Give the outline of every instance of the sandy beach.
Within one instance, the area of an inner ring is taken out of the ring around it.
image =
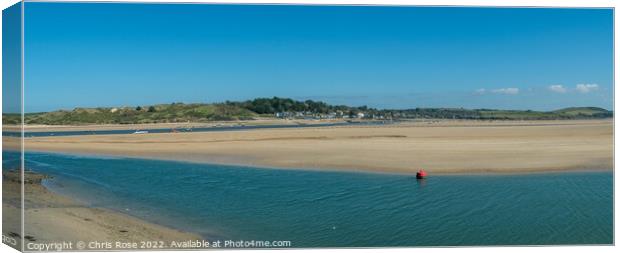
[[[25,150],[145,158],[282,168],[327,169],[381,172],[411,173],[422,167],[432,173],[505,173],[573,170],[611,170],[613,166],[613,120],[562,120],[558,121],[429,121],[376,126],[352,126],[276,129],[212,132],[113,135],[65,136],[28,138],[25,142]]]
[[[167,242],[200,239],[198,235],[179,231],[151,223],[114,211],[98,208],[92,208],[68,198],[51,192],[39,183],[43,175],[27,172],[25,190],[25,233],[26,243],[66,242],[88,241],[117,242],[163,241]],[[18,177],[16,172],[3,172],[3,212],[4,234],[18,238],[21,230],[19,221],[14,217],[20,217],[20,199]]]

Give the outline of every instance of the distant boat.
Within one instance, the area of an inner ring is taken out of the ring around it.
[[[132,134],[147,134],[148,132],[149,131],[143,130],[137,130]]]
[[[427,177],[427,175],[426,171],[425,171],[422,169],[420,169],[416,174],[416,178],[419,179],[423,179]]]

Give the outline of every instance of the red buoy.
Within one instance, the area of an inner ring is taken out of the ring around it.
[[[420,169],[416,174],[416,178],[419,179],[424,179],[427,175],[426,171],[425,171],[422,169]]]

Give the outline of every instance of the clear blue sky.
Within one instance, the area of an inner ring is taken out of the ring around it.
[[[2,106],[3,113],[17,113],[21,112],[21,24],[21,4],[18,3],[2,11],[2,70],[3,73],[2,78]]]
[[[25,64],[26,111],[45,111],[83,107],[137,105],[177,102],[216,102],[274,96],[321,100],[331,103],[389,108],[449,107],[551,110],[571,106],[596,106],[613,109],[613,14],[611,9],[573,9],[381,7],[207,5],[26,3]]]

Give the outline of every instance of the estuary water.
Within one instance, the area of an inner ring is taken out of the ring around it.
[[[359,125],[381,125],[392,124],[398,121],[368,121],[366,122],[346,122],[324,123],[300,124],[285,124],[263,125],[241,125],[219,126],[192,127],[186,128],[176,127],[178,128],[152,128],[140,129],[140,131],[144,131],[150,133],[160,133],[181,132],[212,132],[235,131],[249,130],[268,129],[306,128],[327,127]],[[133,134],[139,129],[117,129],[115,130],[82,130],[56,131],[24,132],[24,137],[28,138],[37,137],[64,136],[95,135],[108,135],[129,134]],[[2,131],[3,136],[19,137],[23,134],[18,131]]]
[[[437,175],[421,181],[407,175],[271,169],[138,159],[67,155],[43,153],[26,153],[26,168],[54,176],[45,184],[53,191],[73,197],[94,206],[118,210],[149,221],[200,234],[210,239],[255,240],[290,240],[293,247],[369,247],[392,246],[517,245],[596,244],[611,244],[613,240],[613,172],[576,172],[510,175]],[[4,157],[7,162],[17,159],[18,153],[4,152]]]

